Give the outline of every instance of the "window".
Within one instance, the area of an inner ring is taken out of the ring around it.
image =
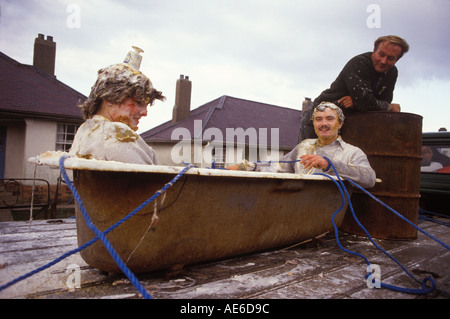
[[[215,164],[215,167],[218,168],[223,168],[225,167],[226,159],[226,148],[224,147],[214,147],[212,151],[212,158]]]
[[[76,132],[79,127],[79,125],[75,124],[59,123],[57,127],[56,147],[54,148],[58,151],[69,151],[72,145]]]

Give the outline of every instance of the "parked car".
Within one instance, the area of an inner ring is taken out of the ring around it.
[[[421,192],[420,206],[423,210],[448,215],[450,215],[450,132],[445,131],[437,132],[423,133],[422,142],[422,156],[421,171],[420,194]]]

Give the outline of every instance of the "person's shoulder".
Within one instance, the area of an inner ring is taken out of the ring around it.
[[[337,140],[344,149],[353,151],[354,152],[363,152],[360,148],[352,144],[348,143],[343,140],[341,136],[340,135],[337,139]]]
[[[360,62],[364,62],[371,61],[371,58],[372,52],[367,52],[356,55],[348,61],[350,62],[355,62],[359,61]]]
[[[313,154],[316,147],[316,143],[317,139],[306,139],[297,144],[297,146],[290,152],[293,153],[294,157],[301,154]]]
[[[337,139],[336,140],[343,148],[354,149],[362,150],[359,147],[349,143],[345,142],[340,135],[339,135]]]
[[[350,59],[346,64],[343,69],[344,72],[358,70],[369,70],[372,65],[371,54],[371,52],[367,52],[355,56]]]
[[[140,136],[126,124],[125,123],[117,122],[109,122],[111,123],[111,127],[114,131],[115,137],[118,141],[123,142],[136,142],[139,138]]]
[[[97,119],[96,124],[102,127],[102,134],[105,135],[105,140],[111,142],[117,141],[122,142],[136,142],[140,136],[126,124],[121,122],[114,122],[101,120]]]
[[[376,72],[374,68],[373,67],[372,56],[373,52],[366,52],[361,54],[360,54],[353,57],[348,63],[349,64],[361,66],[367,66],[371,71]],[[398,75],[398,71],[397,67],[394,65],[387,71],[386,75],[392,76],[396,77]]]
[[[297,149],[301,149],[303,148],[312,146],[316,144],[317,140],[317,138],[312,138],[310,139],[306,139],[300,142],[296,147]]]
[[[316,138],[310,138],[312,139],[307,139],[303,140],[300,144],[315,144],[317,140]]]

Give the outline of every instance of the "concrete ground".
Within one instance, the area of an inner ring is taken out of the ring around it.
[[[189,300],[212,299],[256,299],[275,300],[298,299],[450,299],[450,293],[450,254],[449,250],[419,231],[416,240],[374,240],[378,244],[395,257],[420,283],[408,276],[402,268],[374,247],[366,237],[340,232],[339,238],[343,247],[364,255],[376,269],[382,283],[412,289],[420,289],[422,280],[429,275],[436,281],[436,288],[428,294],[410,294],[385,288],[376,288],[365,280],[367,264],[362,258],[348,253],[338,247],[334,234],[329,233],[319,238],[287,247],[283,247],[273,250],[180,268],[137,275],[140,283],[153,299],[178,299]],[[0,291],[0,299],[75,299],[79,298],[134,299],[143,297],[123,274],[105,274],[87,265],[77,253],[34,275]],[[0,286],[5,284],[47,263],[77,247],[75,219],[61,219],[26,222],[0,222]],[[450,227],[425,220],[419,224],[420,228],[448,245],[450,241]],[[439,218],[448,223],[449,219]]]

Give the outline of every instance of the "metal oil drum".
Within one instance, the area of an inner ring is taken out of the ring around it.
[[[420,174],[422,130],[422,117],[415,114],[396,112],[367,112],[363,113],[354,113],[346,116],[341,134],[344,141],[360,148],[365,152],[372,167],[381,181],[368,191],[380,200],[416,225],[418,221],[418,217],[420,193]],[[352,197],[352,203],[356,216],[372,237],[383,239],[413,239],[417,237],[417,230],[385,207],[360,190],[354,189]],[[365,236],[364,232],[354,219],[349,209],[341,226],[341,230],[351,233]]]

